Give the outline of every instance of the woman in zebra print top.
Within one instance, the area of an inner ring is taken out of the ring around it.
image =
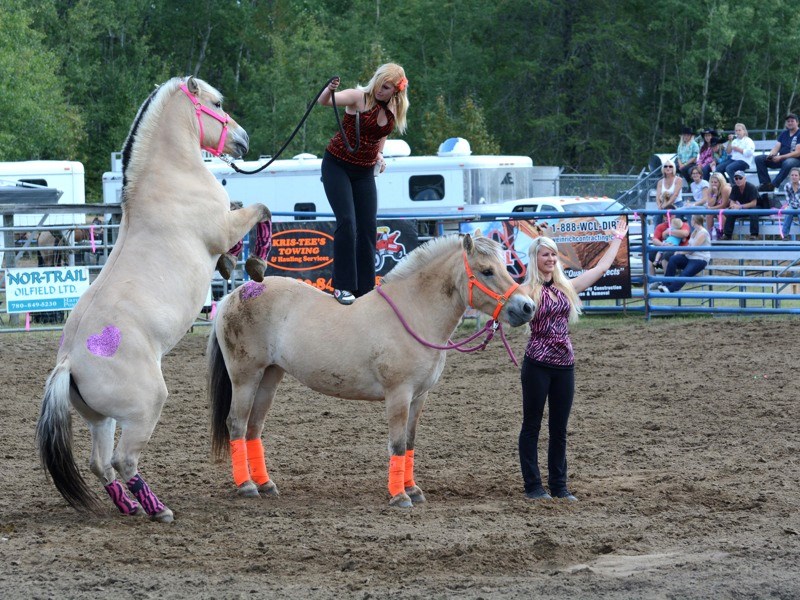
[[[529,248],[528,273],[524,286],[537,307],[535,316],[530,323],[531,333],[521,371],[523,406],[523,421],[519,437],[519,454],[526,498],[532,499],[563,498],[573,502],[578,499],[568,490],[566,450],[567,425],[574,395],[574,356],[568,328],[569,323],[576,321],[581,311],[581,303],[578,294],[593,285],[611,266],[627,233],[627,226],[606,233],[611,237],[609,246],[596,265],[570,280],[565,274],[558,258],[558,247],[554,241],[544,235],[534,239]],[[544,489],[538,463],[538,441],[545,405],[549,400],[548,492]]]

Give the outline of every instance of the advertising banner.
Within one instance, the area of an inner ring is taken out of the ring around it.
[[[536,225],[548,224],[549,236],[558,244],[560,261],[567,277],[573,278],[597,264],[612,238],[604,232],[624,226],[627,218],[623,216],[600,217],[591,217],[542,219],[536,222],[527,220],[511,220],[461,223],[460,229],[462,233],[478,233],[496,240],[504,247],[508,271],[520,283],[526,277],[528,261],[528,248],[531,241],[540,235]],[[583,299],[623,299],[631,297],[631,283],[628,242],[626,238],[610,268],[597,283],[580,294]]]
[[[306,282],[324,291],[332,292],[333,236],[336,224],[330,221],[273,222],[272,248],[268,258],[267,275],[289,276]],[[375,265],[378,278],[387,273],[405,256],[418,246],[417,225],[415,220],[382,220],[377,223]]]
[[[88,289],[90,281],[88,267],[53,267],[49,268],[8,269],[6,276],[6,304],[8,313],[16,313],[39,312],[59,310],[70,310],[76,305],[81,295]]]

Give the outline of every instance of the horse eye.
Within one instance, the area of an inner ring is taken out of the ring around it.
[[[481,274],[487,277],[489,277],[493,276],[493,269],[489,268],[488,268],[481,271]]]
[[[222,107],[222,103],[220,102],[216,102],[214,105],[216,108],[221,109]]]

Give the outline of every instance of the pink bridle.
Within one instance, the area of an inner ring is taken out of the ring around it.
[[[201,148],[209,152],[215,156],[220,156],[223,151],[228,132],[228,126],[229,118],[227,114],[220,115],[211,109],[202,104],[196,96],[189,91],[186,84],[182,83],[179,88],[187,95],[194,105],[199,126],[200,134]],[[222,123],[223,127],[217,148],[202,145],[202,141],[204,136],[204,131],[201,113],[205,113],[218,121]]]

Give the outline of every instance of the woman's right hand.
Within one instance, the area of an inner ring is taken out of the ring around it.
[[[332,79],[328,86],[328,89],[332,92],[333,92],[339,87],[340,83],[340,79],[337,77]]]

